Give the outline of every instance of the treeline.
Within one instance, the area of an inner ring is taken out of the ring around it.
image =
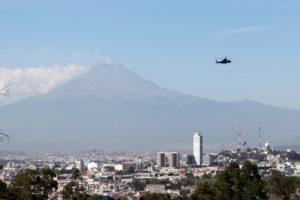
[[[0,200],[48,200],[52,192],[57,190],[58,186],[57,181],[53,179],[56,175],[54,171],[47,168],[37,170],[26,170],[14,176],[9,185],[8,185],[0,179]],[[70,199],[75,200],[101,200],[103,196],[99,195],[93,195],[87,194],[85,188],[81,184],[82,178],[79,170],[75,169],[72,174],[72,181],[65,186],[62,192],[63,199],[68,200]]]
[[[288,177],[278,171],[272,171],[269,176],[262,178],[259,174],[257,166],[247,160],[241,167],[241,169],[237,163],[232,163],[224,169],[224,171],[218,174],[216,178],[209,182],[206,181],[199,183],[194,192],[188,197],[172,197],[168,194],[146,193],[144,196],[144,200],[255,200],[300,200],[300,198],[296,193],[296,189],[300,187],[300,179],[296,177]],[[14,176],[9,185],[0,180],[0,200],[47,200],[52,192],[57,190],[58,185],[54,178],[56,175],[53,170],[45,168],[40,170],[27,170]],[[87,194],[84,185],[80,171],[76,169],[72,174],[72,180],[66,185],[61,193],[65,200],[100,200],[104,197],[100,195],[93,195]]]
[[[48,199],[48,194],[52,193],[52,191],[57,189],[58,186],[56,181],[53,178],[57,175],[50,169],[45,168],[40,170],[27,170],[23,172],[19,173],[15,176],[13,178],[8,186],[6,183],[0,180],[0,199],[3,200],[44,200]]]
[[[269,176],[263,178],[259,175],[257,166],[247,160],[240,169],[238,163],[232,163],[212,181],[208,182],[206,181],[199,183],[194,192],[188,197],[172,197],[167,194],[146,194],[144,197],[145,200],[300,200],[300,197],[296,195],[296,189],[300,187],[300,179],[296,177],[288,177],[278,171],[272,171]]]

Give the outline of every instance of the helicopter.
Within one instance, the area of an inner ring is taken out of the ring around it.
[[[225,58],[219,61],[216,60],[216,64],[228,64],[232,62],[231,60],[227,59],[227,57],[225,57]]]

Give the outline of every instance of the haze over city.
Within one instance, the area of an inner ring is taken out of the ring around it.
[[[296,0],[283,3],[279,1],[201,1],[152,1],[147,2],[133,1],[129,3],[114,1],[44,1],[30,0],[25,2],[12,1],[0,3],[0,22],[2,26],[0,57],[0,87],[9,86],[9,96],[2,96],[0,100],[1,129],[9,133],[14,139],[13,143],[4,147],[23,150],[57,150],[103,148],[116,147],[127,148],[131,140],[139,141],[130,148],[142,148],[146,142],[149,148],[159,147],[163,144],[158,135],[169,141],[166,146],[189,148],[190,138],[186,136],[200,130],[206,134],[206,148],[212,149],[236,145],[238,125],[242,127],[243,139],[253,146],[257,144],[258,127],[262,127],[262,139],[277,145],[296,145],[300,129],[297,120],[300,115],[300,96],[296,90],[299,83],[298,73],[299,29],[298,22],[300,5]],[[223,65],[214,62],[227,56],[233,62]],[[72,145],[83,140],[80,147]],[[74,141],[70,144],[64,143],[68,139]],[[119,140],[114,140],[112,135],[118,136]]]

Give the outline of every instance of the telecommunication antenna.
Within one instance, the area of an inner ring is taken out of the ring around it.
[[[261,136],[261,126],[259,126],[258,129],[258,145],[259,149],[262,149]]]
[[[238,149],[241,150],[242,150],[242,133],[240,125],[238,128]]]

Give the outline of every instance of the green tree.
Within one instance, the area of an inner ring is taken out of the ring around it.
[[[209,182],[200,183],[194,193],[190,197],[190,199],[197,200],[246,200],[261,199],[265,199],[265,194],[263,188],[263,182],[258,172],[257,166],[250,162],[246,161],[243,165],[241,169],[237,163],[231,163],[227,166],[223,172],[218,175],[214,183],[207,183]]]
[[[276,200],[277,199],[287,200],[291,198],[291,194],[292,196],[294,194],[297,187],[300,187],[299,179],[295,177],[288,177],[279,171],[273,170],[270,176],[265,179],[267,194],[268,198]]]
[[[72,173],[72,174],[71,178],[76,181],[76,180],[81,178],[81,173],[79,169],[74,169]]]
[[[243,165],[240,171],[241,192],[241,194],[242,199],[248,200],[257,199],[265,199],[266,197],[263,186],[263,181],[261,180],[261,176],[259,175],[257,165],[248,161],[246,161]]]
[[[0,181],[0,200],[5,199],[7,191],[7,184],[1,180]]]
[[[173,200],[188,200],[188,198],[187,197],[177,196],[175,197],[170,198]]]
[[[64,199],[71,199],[74,195],[75,191],[76,183],[75,181],[71,181],[71,182],[65,185],[62,192],[63,198]]]
[[[179,179],[181,180],[179,181],[182,186],[195,185],[195,184],[201,182],[199,181],[204,181],[202,180],[206,178],[199,179],[201,178],[199,176],[195,176],[191,173],[187,173],[186,176],[186,178]]]
[[[33,200],[31,199],[37,200],[41,200],[48,199],[48,193],[52,191],[53,189],[57,189],[57,182],[52,178],[55,177],[55,173],[53,171],[46,169],[44,169],[40,171],[36,170],[27,170],[16,175],[12,180],[5,195],[7,199],[12,199]]]
[[[34,198],[35,199],[43,199],[41,192],[41,179],[38,175],[36,170],[25,170],[27,171],[18,174],[13,178],[10,185],[9,186],[9,190],[11,191],[11,195],[17,197],[16,199],[30,200]]]
[[[103,196],[101,195],[90,195],[88,198],[88,200],[102,200]],[[124,200],[126,200],[125,198]]]
[[[145,184],[142,180],[134,179],[132,182],[132,188],[136,191],[143,191],[145,186]]]
[[[147,200],[171,200],[171,198],[169,194],[153,193],[147,193],[144,195],[144,199]]]
[[[191,200],[214,200],[215,198],[215,190],[212,184],[211,184],[206,181],[198,184],[198,186],[195,191],[190,197]]]
[[[216,199],[241,199],[245,200],[260,199],[265,199],[266,197],[263,188],[263,182],[258,172],[256,164],[246,161],[240,170],[238,163],[231,163],[224,171],[224,172],[219,175],[215,184],[216,192]]]
[[[65,185],[63,191],[62,190],[63,199],[70,200],[68,199],[77,200],[86,200],[90,197],[86,194],[84,187],[79,185],[79,183],[73,180],[72,181]]]
[[[65,186],[62,192],[63,198],[65,200],[100,200],[104,197],[101,195],[93,195],[87,194],[85,188],[77,181],[72,180],[71,182],[70,182],[66,185]]]
[[[42,179],[42,183],[44,196],[48,196],[48,194],[52,192],[53,188],[54,189],[56,190],[58,188],[58,184],[54,179],[54,178],[56,175],[54,171],[48,168],[42,168],[40,174]]]
[[[73,170],[71,178],[72,178],[72,181],[65,185],[63,191],[62,190],[63,199],[68,200],[98,200],[102,199],[103,196],[99,195],[91,195],[87,194],[85,189],[82,185],[83,181],[82,182],[82,177],[80,172],[78,169],[74,169],[76,170]]]
[[[229,200],[237,199],[241,199],[241,187],[240,172],[239,165],[236,163],[232,163],[227,167],[226,167],[224,171],[218,176],[214,186],[216,190],[216,199]]]

